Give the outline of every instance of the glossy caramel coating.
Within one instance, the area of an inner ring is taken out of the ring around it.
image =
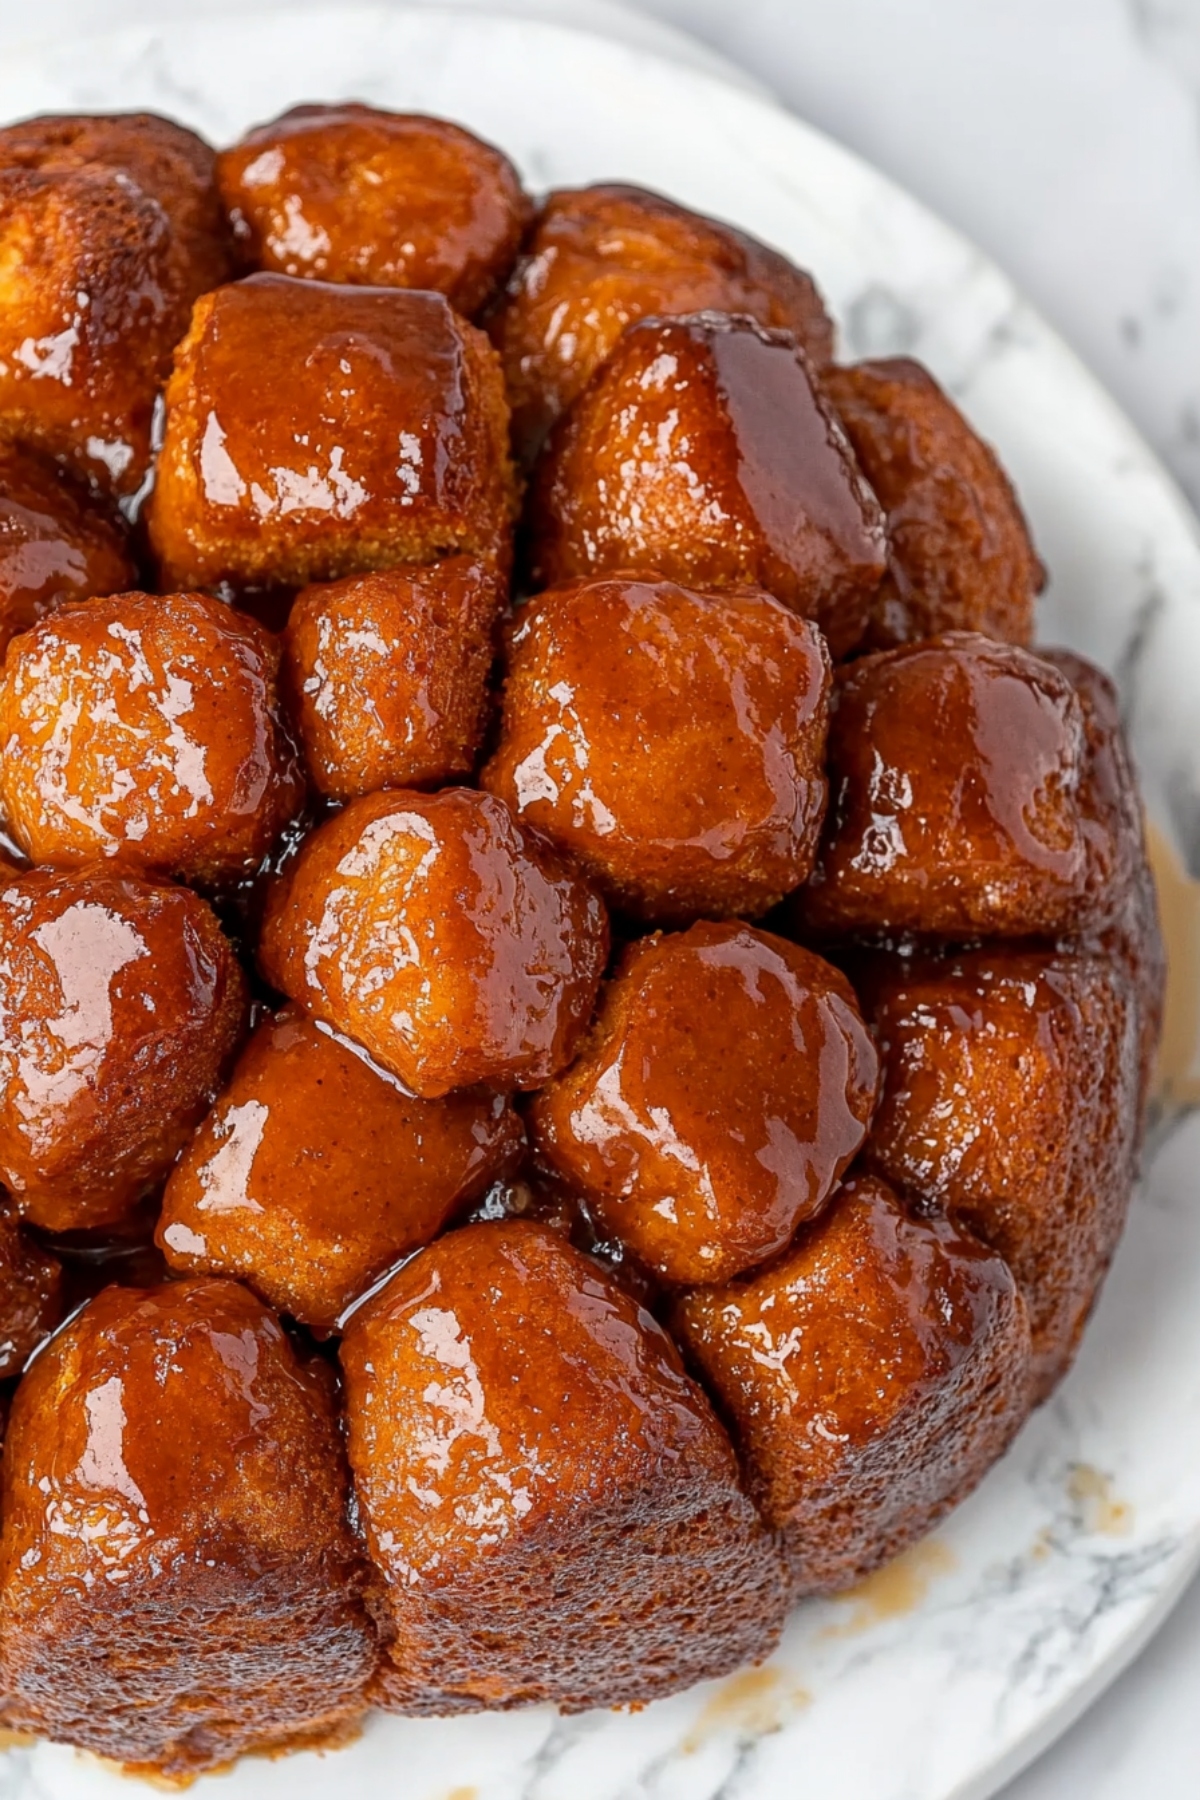
[[[244,977],[210,907],[188,889],[155,885],[112,868],[93,868],[70,874],[35,871],[7,878],[0,887],[0,1176],[23,1217],[54,1232],[104,1225],[119,1220],[164,1176],[217,1091],[223,1066],[241,1034],[246,1002]]]
[[[58,1259],[22,1231],[15,1217],[6,1210],[0,1211],[0,1381],[19,1375],[28,1358],[57,1326],[65,1311],[65,1286],[62,1266]]]
[[[502,355],[513,412],[514,437],[522,458],[530,461],[551,425],[582,391],[594,371],[607,360],[625,327],[649,316],[674,316],[708,309],[748,315],[763,325],[791,332],[819,369],[833,357],[833,327],[811,278],[780,254],[738,230],[688,210],[655,193],[625,185],[606,184],[575,190],[557,190],[547,197],[500,308],[488,326]]]
[[[327,1381],[302,1365],[275,1317],[256,1297],[234,1282],[190,1280],[142,1291],[114,1286],[97,1297],[38,1357],[17,1391],[4,1461],[4,1529],[0,1555],[0,1595],[6,1626],[0,1656],[9,1723],[150,1772],[182,1779],[226,1764],[243,1751],[277,1749],[335,1731],[358,1715],[376,1658],[375,1638],[361,1596],[366,1576],[347,1519],[348,1485]]]
[[[365,1047],[374,1058],[423,1098],[437,1098],[455,1088],[481,1083],[504,1089],[537,1087],[569,1062],[592,1011],[608,948],[607,920],[601,901],[545,839],[520,822],[498,798],[464,789],[447,789],[431,796],[410,790],[386,791],[353,801],[309,837],[268,901],[260,945],[260,967],[276,988]]]
[[[341,802],[383,787],[440,786],[473,774],[487,718],[488,680],[496,649],[497,623],[506,595],[494,568],[476,558],[456,555],[426,567],[397,568],[305,588],[293,604],[283,637],[289,690],[311,780],[321,794]]]
[[[624,568],[645,568],[699,588],[755,584],[820,625],[836,658],[854,650],[866,629],[871,599],[885,569],[886,547],[883,512],[858,468],[847,438],[803,354],[786,334],[765,331],[747,318],[705,313],[632,325],[551,437],[533,477],[528,510],[530,567],[536,586]]]
[[[972,1490],[1008,1446],[1029,1410],[1029,1327],[1023,1300],[1004,1261],[947,1218],[912,1216],[882,1181],[860,1175],[846,1184],[819,1222],[805,1229],[785,1255],[745,1281],[685,1294],[672,1312],[671,1326],[729,1424],[762,1516],[782,1537],[792,1570],[794,1596],[844,1589],[924,1535]]]
[[[815,855],[827,794],[824,764],[830,682],[828,653],[817,629],[759,589],[703,594],[650,575],[590,579],[546,592],[520,609],[511,636],[500,740],[480,780],[581,864],[611,903],[641,918],[664,923],[735,914],[760,915],[807,878]]]
[[[446,1713],[553,1701],[567,1711],[648,1701],[767,1654],[778,1638],[784,1607],[781,1561],[745,1495],[729,1442],[662,1329],[588,1260],[542,1225],[512,1222],[466,1226],[419,1253],[351,1320],[342,1344],[350,1457],[370,1555],[384,1579],[393,1636],[372,1697],[393,1711]]]
[[[344,1309],[396,1260],[430,1240],[460,1207],[480,1193],[517,1153],[524,1138],[519,1121],[501,1094],[472,1088],[435,1101],[416,1099],[352,1043],[289,1008],[264,1020],[246,1046],[226,1087],[169,1177],[156,1239],[174,1270],[241,1276],[278,1309],[320,1332],[332,1332]]]
[[[863,1142],[875,1100],[879,1065],[848,981],[820,957],[770,934],[733,922],[696,924],[684,933],[646,938],[629,946],[604,993],[592,1033],[574,1065],[534,1099],[528,1119],[537,1154],[586,1194],[599,1220],[652,1270],[672,1283],[722,1282],[780,1251],[802,1222],[816,1216]]]
[[[48,453],[100,492],[128,497],[138,493],[150,469],[153,409],[196,296],[226,279],[229,265],[226,229],[216,192],[212,150],[189,130],[151,114],[36,118],[0,130],[0,436]]]
[[[1024,951],[995,947],[945,958],[882,958],[861,988],[883,1061],[883,1093],[864,1156],[871,1167],[906,1192],[949,1213],[1005,1257],[1025,1295],[1031,1320],[1037,1398],[1045,1398],[1069,1367],[1124,1224],[1135,1171],[1138,1126],[1139,1022],[1135,996],[1120,964],[1106,955]]]
[[[0,801],[9,832],[33,862],[65,868],[79,867],[110,856],[127,868],[212,884],[251,873],[304,799],[304,775],[276,692],[281,646],[265,628],[219,601],[198,593],[155,595],[128,593],[66,606],[12,643],[0,686]]]
[[[887,574],[874,599],[867,644],[873,649],[924,639],[948,630],[971,630],[1001,640],[1028,646],[1033,637],[1035,600],[1046,580],[1014,491],[993,450],[981,440],[926,369],[913,359],[898,357],[826,370],[821,384],[837,410],[863,470],[887,513],[889,550]]]
[[[805,925],[829,933],[918,933],[934,938],[1045,935],[1074,931],[1104,917],[1121,897],[1097,882],[1087,773],[1088,747],[1083,706],[1062,672],[1029,652],[969,633],[948,633],[923,643],[863,657],[839,676],[829,737],[830,800],[824,842],[808,886],[796,898]]]
[[[218,182],[241,256],[248,267],[334,282],[441,291],[461,314],[473,317],[505,280],[515,260],[530,207],[513,164],[505,155],[458,125],[422,115],[399,114],[352,102],[333,105],[301,105],[254,129],[217,158]]]
[[[397,564],[428,562],[460,550],[506,563],[516,487],[507,449],[508,413],[498,360],[487,339],[455,314],[443,296],[427,292],[344,286],[261,273],[207,295],[197,305],[167,388],[165,433],[149,515],[150,542],[160,564],[161,587],[295,587]]]
[[[90,504],[51,466],[25,453],[0,447],[0,663],[10,640],[66,601],[119,592],[136,584],[136,571],[124,533],[102,509]]]
[[[1084,778],[1085,818],[1092,887],[1122,897],[1107,924],[1063,943],[1062,948],[1086,948],[1117,959],[1131,981],[1137,997],[1140,1042],[1139,1117],[1144,1123],[1164,1017],[1167,973],[1166,956],[1154,879],[1147,853],[1142,808],[1123,727],[1116,686],[1103,670],[1072,651],[1046,648],[1038,653],[1059,668],[1071,681],[1083,706],[1088,745],[1087,765]]]

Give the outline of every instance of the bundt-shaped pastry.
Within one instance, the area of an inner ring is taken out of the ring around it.
[[[366,1575],[347,1517],[348,1488],[326,1370],[305,1367],[269,1309],[236,1282],[194,1280],[149,1289],[107,1288],[43,1350],[18,1389],[4,1454],[0,1667],[8,1723],[145,1769],[183,1778],[227,1764],[240,1753],[321,1740],[359,1715],[378,1649],[363,1599]]]
[[[519,1221],[468,1226],[421,1252],[350,1320],[342,1346],[350,1456],[369,1551],[386,1584],[388,1636],[373,1699],[395,1711],[441,1713],[553,1701],[568,1710],[643,1702],[767,1654],[777,1641],[785,1605],[781,1559],[745,1494],[730,1444],[661,1328],[591,1262],[541,1225]]]
[[[416,1094],[432,1099],[474,1082],[525,1089],[539,1086],[570,1061],[590,1016],[609,947],[604,906],[574,869],[541,836],[522,824],[498,798],[464,789],[445,789],[432,796],[400,789],[357,799],[310,836],[269,901],[260,947],[262,972],[275,987],[358,1042]]]
[[[628,185],[603,184],[575,190],[557,190],[547,197],[502,305],[489,327],[502,356],[512,407],[515,440],[523,460],[531,460],[546,432],[608,358],[625,327],[645,317],[686,314],[708,309],[747,315],[763,325],[792,333],[818,369],[832,359],[833,327],[811,278],[778,253],[736,229],[696,214],[659,195]]]
[[[0,797],[9,829],[22,849],[37,863],[74,868],[106,858],[118,858],[124,867],[211,885],[253,872],[304,799],[304,787],[295,747],[276,694],[279,642],[256,621],[203,594],[126,594],[65,606],[12,644],[0,684]]]
[[[750,1485],[765,1520],[782,1535],[796,1596],[845,1588],[924,1534],[974,1487],[1008,1445],[1029,1410],[1029,1331],[1024,1302],[1005,1263],[951,1220],[911,1216],[883,1182],[863,1175],[848,1182],[820,1220],[805,1228],[785,1255],[741,1282],[695,1290],[681,1298],[672,1312],[672,1326],[715,1397],[745,1460]]]
[[[510,273],[530,207],[509,158],[457,124],[425,116],[394,113],[355,103],[298,106],[252,131],[217,158],[217,177],[241,257],[248,267],[327,281],[441,291],[461,314],[473,317]]]
[[[595,1026],[575,1063],[534,1098],[528,1117],[539,1156],[587,1196],[600,1222],[663,1279],[677,1283],[724,1281],[783,1249],[800,1223],[816,1215],[863,1142],[876,1096],[877,1057],[846,978],[816,955],[763,931],[733,922],[696,924],[685,933],[645,938],[628,947],[603,995]]]
[[[388,1266],[432,1238],[457,1209],[480,1194],[516,1157],[524,1134],[504,1097],[486,1089],[460,1089],[440,1100],[417,1099],[352,1043],[289,1007],[260,1025],[240,1056],[231,1079],[176,1166],[167,1184],[157,1238],[173,1270],[242,1276],[279,1310],[322,1333],[335,1330],[339,1316]]]
[[[765,331],[748,318],[705,313],[681,318],[648,320],[630,327],[554,432],[534,474],[528,516],[530,566],[537,586],[622,568],[651,568],[672,579],[699,587],[757,584],[820,625],[835,658],[853,651],[865,632],[871,600],[887,565],[883,514],[805,357],[788,334]]]
[[[516,492],[507,450],[508,412],[498,360],[486,338],[456,315],[439,293],[342,286],[261,273],[208,294],[197,305],[167,388],[164,438],[148,519],[162,587],[254,589],[297,586],[397,564],[428,562],[458,550],[506,562]]]
[[[244,1025],[245,980],[212,910],[188,889],[151,884],[116,870],[91,868],[69,875],[35,870],[0,882],[0,1099],[0,1174],[22,1216],[54,1232],[99,1226],[119,1220],[163,1178],[209,1104]]]
[[[824,766],[829,687],[828,654],[817,628],[759,589],[702,594],[648,574],[592,578],[546,592],[520,609],[512,632],[499,745],[482,774],[482,783],[578,861],[611,903],[638,917],[664,923],[735,914],[761,915],[808,877],[815,856],[827,793]]]
[[[973,630],[999,640],[1028,645],[1032,638],[1034,601],[1045,580],[1012,486],[991,449],[976,434],[926,369],[910,358],[900,357],[826,370],[821,386],[836,408],[862,468],[887,514],[889,552],[887,573],[872,602],[866,643],[873,649],[929,638],[950,630]]]
[[[191,131],[151,114],[105,117],[43,117],[0,129],[0,437],[49,454],[102,494],[136,496],[151,469],[154,408],[195,298],[228,277],[228,240],[214,182],[214,153]]]

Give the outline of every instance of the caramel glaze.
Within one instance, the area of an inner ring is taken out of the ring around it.
[[[370,1554],[385,1578],[392,1637],[372,1697],[394,1711],[443,1713],[553,1701],[568,1711],[646,1701],[767,1654],[777,1641],[785,1607],[779,1555],[744,1494],[735,1458],[701,1391],[686,1377],[666,1333],[591,1262],[542,1225],[515,1221],[465,1227],[419,1253],[350,1321],[342,1346],[351,1462]]]
[[[385,787],[437,786],[472,775],[487,719],[488,684],[506,592],[492,565],[462,555],[422,568],[399,568],[305,588],[293,604],[283,637],[289,690],[311,780],[321,794],[342,801]]]
[[[245,980],[209,906],[188,889],[154,885],[113,868],[90,868],[71,875],[32,870],[0,884],[0,1174],[22,1216],[55,1232],[99,1226],[119,1220],[163,1177],[210,1102],[244,1024]]]
[[[1005,1263],[949,1218],[912,1216],[884,1183],[867,1175],[848,1181],[819,1221],[803,1230],[784,1256],[744,1281],[685,1293],[672,1312],[672,1328],[711,1390],[742,1454],[752,1491],[766,1522],[781,1534],[792,1572],[793,1597],[845,1588],[926,1533],[971,1491],[1006,1448],[1028,1413],[1029,1331],[1025,1305]]]
[[[879,1045],[884,1074],[880,1103],[864,1153],[865,1163],[907,1193],[950,1214],[1006,1258],[1028,1302],[1033,1339],[1035,1398],[1046,1398],[1069,1368],[1121,1232],[1132,1190],[1138,1137],[1139,1019],[1135,991],[1118,961],[1105,955],[996,947],[943,957],[880,958],[859,972],[859,991]]]
[[[241,1276],[281,1311],[321,1333],[332,1332],[346,1307],[396,1260],[431,1239],[461,1206],[481,1193],[518,1155],[524,1140],[520,1123],[501,1094],[468,1088],[436,1101],[416,1099],[351,1042],[289,1007],[261,1024],[245,1048],[225,1090],[176,1165],[167,1184],[157,1239],[173,1270]]]
[[[1121,897],[1101,874],[1119,850],[1100,844],[1105,830],[1088,777],[1088,737],[1084,708],[1068,678],[1050,663],[1016,646],[1001,645],[977,634],[950,632],[923,643],[863,657],[840,675],[829,736],[830,803],[823,845],[810,883],[795,899],[802,926],[827,933],[913,933],[933,938],[1056,936],[1107,923]]]
[[[927,638],[948,630],[973,630],[996,639],[1027,645],[1033,639],[1034,601],[1046,582],[1013,488],[992,450],[975,434],[954,404],[919,363],[903,357],[826,370],[821,383],[844,425],[862,469],[887,512],[889,550],[887,576],[873,599],[866,643],[872,650]]]
[[[260,947],[260,970],[273,986],[359,1043],[416,1094],[431,1099],[474,1082],[519,1089],[537,1087],[569,1062],[591,1014],[608,949],[607,919],[600,899],[542,836],[520,822],[498,798],[464,789],[445,789],[432,796],[398,789],[356,799],[309,837],[267,903]]]
[[[40,1353],[17,1391],[4,1458],[4,1530],[0,1553],[0,1597],[6,1624],[0,1656],[8,1723],[161,1774],[190,1777],[248,1750],[278,1748],[355,1717],[376,1659],[376,1641],[362,1598],[366,1575],[347,1519],[348,1485],[325,1371],[303,1366],[270,1311],[236,1282],[188,1280],[145,1291],[113,1286],[100,1295]]]
[[[800,1223],[817,1215],[863,1141],[875,1101],[878,1059],[847,980],[822,959],[772,935],[734,922],[697,924],[685,933],[646,938],[628,947],[604,992],[594,1029],[573,1066],[534,1098],[528,1115],[533,1142],[541,1158],[586,1195],[603,1228],[622,1239],[649,1268],[671,1283],[722,1282],[783,1249]]]
[[[884,517],[832,409],[821,393],[807,359],[789,335],[764,330],[748,318],[708,312],[675,319],[651,319],[630,327],[551,437],[533,478],[528,506],[529,560],[534,586],[622,568],[652,568],[668,578],[701,587],[756,584],[819,624],[836,659],[855,649],[866,629],[871,599],[887,565]]]
[[[196,296],[225,280],[229,271],[228,238],[214,183],[213,151],[192,132],[152,114],[107,117],[43,117],[0,129],[0,437],[37,448],[58,460],[98,491],[132,500],[151,470],[153,409]]]
[[[124,533],[110,515],[88,503],[55,469],[24,452],[0,447],[0,662],[10,640],[65,601],[118,592],[136,584],[136,571]]]
[[[461,314],[474,316],[509,275],[531,208],[513,164],[505,155],[458,125],[430,117],[392,113],[358,103],[298,106],[254,130],[217,158],[217,178],[245,266],[329,281],[441,291]]]
[[[516,488],[507,449],[508,413],[498,359],[485,337],[456,315],[441,294],[336,285],[261,273],[202,297],[167,386],[165,436],[147,518],[163,587],[286,588],[404,563],[423,563],[457,551],[483,555],[506,567]]]
[[[500,741],[480,780],[575,859],[613,904],[645,920],[664,923],[735,914],[762,914],[807,877],[815,855],[827,794],[824,765],[830,683],[828,653],[817,629],[759,589],[702,594],[649,574],[587,580],[548,591],[520,609],[511,634]]]
[[[0,686],[0,801],[12,836],[35,863],[71,868],[110,856],[127,867],[214,885],[255,870],[304,798],[304,776],[276,691],[281,646],[261,625],[204,594],[127,594],[68,605],[12,643]]]
[[[1144,1123],[1165,1009],[1167,966],[1155,884],[1149,861],[1141,804],[1123,729],[1116,686],[1104,672],[1076,653],[1063,649],[1040,649],[1038,655],[1061,670],[1073,684],[1083,707],[1088,746],[1083,785],[1085,826],[1089,855],[1089,883],[1093,890],[1122,897],[1109,922],[1064,943],[1063,948],[1086,948],[1117,959],[1135,988],[1139,1015],[1139,1117]]]
[[[57,1326],[65,1309],[65,1285],[62,1265],[57,1257],[22,1230],[15,1216],[5,1207],[0,1212],[0,1381],[19,1375],[27,1359]]]
[[[626,185],[604,184],[577,190],[557,190],[547,197],[501,305],[488,326],[501,353],[513,411],[514,438],[521,458],[530,463],[547,431],[611,354],[624,328],[644,318],[710,310],[746,314],[764,326],[792,332],[818,369],[832,360],[833,326],[810,277],[777,252],[729,226],[694,213],[657,194]]]

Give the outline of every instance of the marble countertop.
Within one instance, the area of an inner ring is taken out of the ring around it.
[[[573,20],[714,66],[721,58],[881,168],[974,239],[1003,266],[1110,389],[1200,507],[1200,0],[896,0],[631,0],[628,10],[611,0],[469,0],[475,6]],[[1005,1800],[1193,1800],[1200,1775],[1200,1589],[1196,1586],[1135,1665],[1061,1742],[1005,1792]],[[0,48],[77,29],[247,9],[248,0],[41,0],[35,9],[0,0]],[[252,0],[258,7],[301,8],[309,0]]]

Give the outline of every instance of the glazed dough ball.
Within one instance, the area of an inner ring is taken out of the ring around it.
[[[816,628],[758,589],[705,595],[651,575],[591,579],[546,592],[520,610],[513,628],[499,744],[481,781],[577,860],[613,904],[652,922],[684,922],[704,915],[761,914],[805,880],[812,867],[825,806],[824,757],[830,683],[828,653]]]
[[[328,281],[441,291],[461,314],[474,316],[509,274],[530,208],[514,166],[506,156],[457,124],[427,116],[392,113],[357,103],[298,106],[252,131],[217,158],[218,182],[241,254],[249,267]]]
[[[227,233],[214,182],[214,152],[195,134],[172,122],[146,113],[97,117],[46,116],[0,130],[0,436],[49,454],[101,493],[135,496],[151,471],[153,410],[196,297],[228,278]]]
[[[62,1265],[56,1257],[22,1231],[16,1219],[6,1208],[0,1212],[0,1381],[19,1376],[27,1360],[57,1326],[64,1313],[64,1286]]]
[[[825,838],[810,884],[797,897],[798,916],[810,930],[850,933],[916,933],[948,939],[993,936],[1054,935],[1106,919],[1121,898],[1101,875],[1112,859],[1093,839],[1106,829],[1090,782],[1085,712],[1070,682],[1057,668],[1029,652],[970,633],[947,633],[936,639],[861,658],[837,682],[829,742],[830,801]]]
[[[1037,1398],[1042,1400],[1066,1374],[1122,1230],[1133,1186],[1138,1132],[1139,1016],[1126,971],[1110,956],[995,948],[941,958],[879,958],[861,987],[880,1049],[884,1075],[880,1105],[865,1152],[867,1164],[903,1190],[948,1213],[1005,1257],[1023,1291],[1030,1312]]]
[[[23,1217],[54,1232],[116,1223],[163,1178],[211,1101],[243,1027],[246,1005],[245,980],[212,910],[187,888],[160,886],[112,870],[91,868],[71,875],[32,871],[0,883],[0,1176]]]
[[[111,856],[126,866],[211,884],[253,872],[304,799],[303,777],[275,689],[281,651],[276,639],[255,621],[202,594],[125,594],[68,606],[13,643],[0,686],[0,797],[9,831],[33,862],[71,868]]]
[[[498,359],[484,335],[457,316],[439,293],[343,286],[261,273],[207,295],[197,304],[167,389],[165,435],[148,515],[151,545],[160,563],[160,586],[269,591],[464,551],[507,565],[516,489],[508,452],[508,411]]]
[[[800,1223],[817,1215],[865,1138],[876,1094],[878,1059],[847,980],[821,958],[771,934],[734,922],[695,925],[685,933],[643,939],[629,947],[604,993],[594,1029],[575,1064],[535,1098],[529,1115],[538,1155],[587,1195],[598,1218],[652,1270],[673,1283],[722,1282],[782,1250]]]
[[[530,461],[550,426],[581,392],[596,369],[608,359],[624,327],[641,319],[713,310],[747,315],[765,326],[790,331],[819,369],[832,358],[833,327],[811,278],[778,253],[732,227],[696,214],[657,194],[628,185],[606,184],[556,191],[547,197],[510,284],[507,298],[488,326],[501,353],[514,416],[514,437],[523,458]]]
[[[21,1383],[13,1409],[4,1461],[5,1534],[0,1565],[6,1712],[15,1726],[181,1782],[253,1750],[277,1750],[345,1728],[359,1715],[378,1651],[362,1594],[365,1573],[347,1517],[349,1490],[327,1372],[304,1364],[269,1309],[236,1282],[189,1280],[143,1290],[109,1286],[45,1348]]]
[[[446,789],[432,796],[400,789],[355,800],[310,836],[269,901],[259,953],[263,973],[275,987],[356,1041],[417,1094],[430,1099],[474,1083],[517,1089],[537,1087],[569,1062],[591,1013],[607,954],[608,934],[604,905],[545,839],[519,822],[499,798],[463,789]]]
[[[123,591],[135,585],[137,575],[124,532],[100,506],[90,505],[54,468],[23,452],[0,448],[0,663],[10,640],[66,601]]]
[[[467,1089],[438,1100],[417,1099],[346,1039],[289,1007],[261,1024],[243,1051],[229,1082],[167,1181],[157,1239],[173,1269],[241,1276],[282,1312],[321,1332],[332,1332],[345,1308],[394,1262],[432,1238],[457,1210],[481,1192],[512,1161],[524,1138],[519,1121],[503,1097],[488,1089]]]
[[[912,1216],[881,1181],[861,1176],[845,1184],[826,1213],[776,1262],[741,1283],[695,1290],[679,1300],[671,1324],[728,1420],[763,1518],[780,1535],[792,1569],[793,1597],[846,1588],[924,1535],[972,1490],[1006,1449],[1030,1410],[1029,1333],[1024,1303],[1004,1262],[949,1219]]]
[[[828,370],[822,377],[823,389],[838,411],[862,468],[887,513],[889,546],[888,573],[874,600],[867,642],[871,648],[882,648],[960,629],[1027,646],[1033,638],[1034,602],[1046,580],[1012,487],[996,457],[923,367],[909,358],[892,358]]]
[[[552,436],[533,479],[529,508],[530,564],[535,586],[622,568],[645,568],[698,587],[756,584],[820,625],[835,658],[851,652],[863,636],[887,555],[883,513],[856,463],[846,435],[791,336],[763,330],[748,318],[702,313],[677,319],[652,319],[629,328]]]
[[[515,1222],[473,1225],[450,1233],[412,1259],[350,1320],[342,1345],[350,1457],[370,1555],[382,1576],[394,1636],[371,1698],[394,1711],[440,1714],[551,1700],[569,1710],[647,1701],[766,1655],[778,1639],[784,1608],[780,1557],[747,1500],[728,1440],[663,1330],[591,1262],[542,1225]]]
[[[487,719],[487,685],[495,650],[496,626],[506,595],[494,569],[476,558],[450,557],[429,566],[398,568],[306,588],[293,604],[284,634],[285,658],[293,707],[311,779],[321,794],[342,801],[385,787],[437,786],[472,774]]]

